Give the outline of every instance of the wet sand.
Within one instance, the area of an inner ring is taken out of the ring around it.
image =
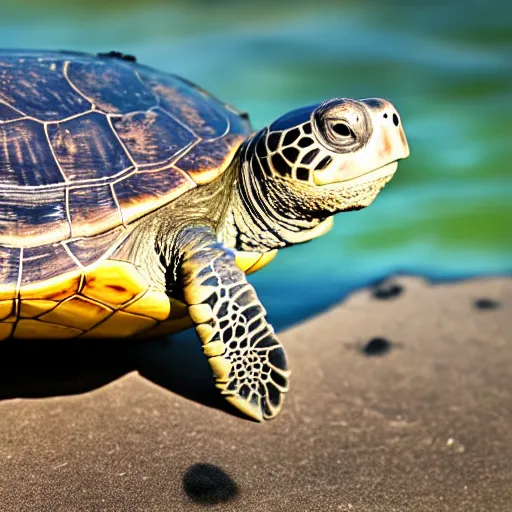
[[[280,417],[263,425],[240,418],[216,398],[199,344],[191,336],[142,344],[49,343],[11,344],[0,346],[0,511],[5,512],[45,511],[54,512],[222,510],[231,511],[512,511],[512,278],[489,278],[433,285],[418,277],[397,277],[374,288],[357,291],[327,313],[280,334],[292,369],[292,388]]]

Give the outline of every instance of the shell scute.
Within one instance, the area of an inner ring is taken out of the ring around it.
[[[21,247],[53,243],[68,238],[70,234],[70,227],[67,219],[66,206],[66,194],[64,189],[48,189],[36,195],[31,190],[17,189],[0,189],[0,244],[15,245]]]
[[[1,186],[34,187],[59,183],[64,184],[65,180],[51,151],[43,124],[29,119],[23,119],[11,123],[0,125],[0,138],[3,142],[0,146],[0,180]]]
[[[166,294],[162,291],[152,290],[148,290],[144,295],[134,302],[122,309],[125,311],[156,319],[161,321],[165,320],[169,317],[171,310],[171,304]]]
[[[125,234],[126,230],[120,227],[97,235],[82,238],[65,243],[69,250],[83,267],[89,266],[93,264],[101,258],[108,254],[110,250],[114,249],[118,242],[122,240]]]
[[[57,301],[45,300],[33,300],[28,299],[20,301],[20,309],[19,314],[20,318],[35,318],[53,309],[58,303]]]
[[[0,100],[27,116],[31,116],[42,121],[53,121],[78,114],[91,107],[87,101],[75,91],[65,79],[63,74],[64,60],[55,56],[45,56],[39,55],[38,59],[24,57],[20,54],[14,53],[9,55],[2,54],[0,66]],[[12,118],[13,108],[0,112]]]
[[[15,311],[15,304],[14,300],[7,300],[3,301],[0,301],[0,320],[5,321],[8,317],[13,316],[13,315]]]
[[[191,151],[178,158],[174,165],[185,172],[199,185],[209,183],[219,176],[227,167],[231,162],[236,151],[246,137],[234,134],[228,134],[220,140],[212,141],[203,141]]]
[[[82,276],[81,271],[74,271],[59,275],[51,279],[26,285],[20,289],[20,296],[21,300],[28,299],[38,299],[56,301],[60,301],[69,297],[77,293],[80,287]]]
[[[0,98],[0,122],[10,121],[23,118],[24,116],[22,113],[4,103],[2,103]]]
[[[49,312],[39,317],[42,321],[80,329],[86,331],[90,329],[110,315],[114,311],[106,305],[88,299],[84,297],[75,296],[59,304],[59,305]]]
[[[13,325],[8,323],[0,323],[0,341],[4,340],[10,337],[13,330]]]
[[[156,209],[170,202],[174,199],[195,186],[194,182],[184,173],[170,165],[165,167],[151,171],[147,171],[134,173],[119,181],[114,185],[114,189],[123,217],[125,223],[130,223],[143,215],[149,211]],[[158,183],[159,186],[154,186]]]
[[[149,329],[157,324],[157,321],[153,319],[121,311],[117,311],[106,320],[82,336],[82,338],[118,338],[134,336],[140,332]]]
[[[74,182],[89,180],[102,179],[120,174],[124,170],[133,165],[124,148],[116,138],[106,117],[99,113],[90,113],[61,123],[56,123],[48,126],[49,139],[56,157],[63,172],[69,181]]]
[[[220,137],[229,131],[229,120],[225,110],[220,103],[207,93],[177,77],[160,74],[142,75],[157,98],[161,107],[172,116],[182,122],[201,138],[208,140]]]
[[[68,195],[68,204],[72,233],[72,237],[87,237],[96,235],[98,231],[102,232],[120,225],[122,222],[121,214],[114,197],[112,187],[107,184],[95,186],[74,188],[70,188]]]
[[[142,166],[168,163],[198,139],[191,130],[171,117],[160,109],[155,109],[145,112],[136,112],[112,119],[112,123],[119,137],[124,144],[136,164]]]
[[[61,244],[57,244],[32,247],[25,248],[23,252],[23,262],[21,280],[21,288],[36,282],[54,278],[63,274],[78,269],[75,262]]]
[[[21,319],[16,323],[13,335],[15,338],[24,339],[65,339],[74,338],[82,334],[82,331],[74,328],[56,324],[52,324],[32,319]]]
[[[67,77],[72,84],[101,111],[114,114],[127,113],[135,111],[144,111],[156,106],[157,102],[156,98],[140,80],[136,73],[135,67],[128,63],[112,59],[105,60],[100,58],[96,59],[84,55],[82,58],[72,59],[67,69]]]

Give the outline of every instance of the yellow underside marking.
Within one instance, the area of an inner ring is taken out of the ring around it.
[[[41,321],[77,328],[86,331],[90,329],[112,313],[112,309],[104,305],[92,301],[84,297],[77,296],[59,304],[56,308],[40,317]]]
[[[51,324],[32,319],[20,319],[15,327],[14,337],[22,339],[59,339],[74,338],[82,334],[82,331],[77,329],[60,325]]]
[[[8,317],[12,314],[14,307],[14,301],[12,300],[8,300],[6,301],[0,301],[0,319],[4,319]]]
[[[0,286],[0,301],[2,301],[16,298],[16,287],[3,285],[4,286]]]
[[[57,301],[43,300],[21,300],[20,303],[20,318],[33,318],[43,314],[49,311],[55,307],[58,303]]]
[[[159,320],[166,320],[171,312],[171,305],[168,297],[164,292],[152,290],[148,290],[143,296],[123,309],[123,311],[134,313]]]
[[[88,268],[67,273],[53,279],[24,286],[20,291],[19,319],[12,337],[25,339],[52,338],[71,338],[81,335],[85,332],[91,337],[127,337],[150,329],[161,320],[167,320],[170,312],[170,302],[165,293],[149,289],[148,284],[135,266],[127,262],[112,260],[104,260]],[[10,336],[12,328],[7,322],[16,320],[14,314],[14,300],[0,301],[0,340]],[[115,311],[122,309],[124,304],[128,304],[125,311]],[[178,306],[176,314],[184,307]]]
[[[115,307],[127,302],[148,289],[148,284],[132,264],[123,261],[106,260],[102,262],[103,263],[92,270],[86,272],[85,284],[80,294],[85,296]]]
[[[82,338],[123,338],[133,336],[137,334],[141,331],[146,330],[157,324],[156,320],[136,315],[122,311],[117,311],[106,320],[82,336]]]
[[[60,301],[73,295],[77,292],[80,285],[81,275],[81,271],[76,271],[70,272],[46,281],[36,283],[22,287],[20,291],[20,299],[40,299]]]
[[[22,339],[87,337],[92,338],[109,338],[138,336],[144,338],[164,336],[192,327],[193,323],[189,315],[187,306],[179,301],[170,298],[162,291],[149,289],[149,285],[134,265],[127,262],[107,259],[83,270],[77,270],[49,280],[22,287],[20,291],[19,318],[12,337]],[[277,249],[264,254],[253,252],[236,252],[236,263],[244,272],[251,273],[263,267],[275,257]],[[15,317],[14,300],[0,300],[0,340],[10,337]],[[0,292],[5,297],[14,298],[13,290],[6,287]]]

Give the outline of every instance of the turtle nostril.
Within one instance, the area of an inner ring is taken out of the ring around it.
[[[397,128],[399,124],[399,119],[396,113],[393,113],[393,123]]]

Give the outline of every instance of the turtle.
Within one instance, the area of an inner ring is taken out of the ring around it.
[[[52,51],[2,50],[0,60],[0,339],[156,338],[194,326],[210,364],[216,388],[233,405],[250,418],[261,421],[275,417],[281,408],[291,377],[284,350],[266,316],[266,311],[245,276],[267,265],[281,248],[312,240],[331,229],[334,214],[367,207],[396,172],[398,163],[410,153],[398,112],[390,101],[378,98],[356,99],[338,97],[292,110],[258,131],[253,130],[247,115],[183,78],[145,66],[118,51],[101,54]]]

